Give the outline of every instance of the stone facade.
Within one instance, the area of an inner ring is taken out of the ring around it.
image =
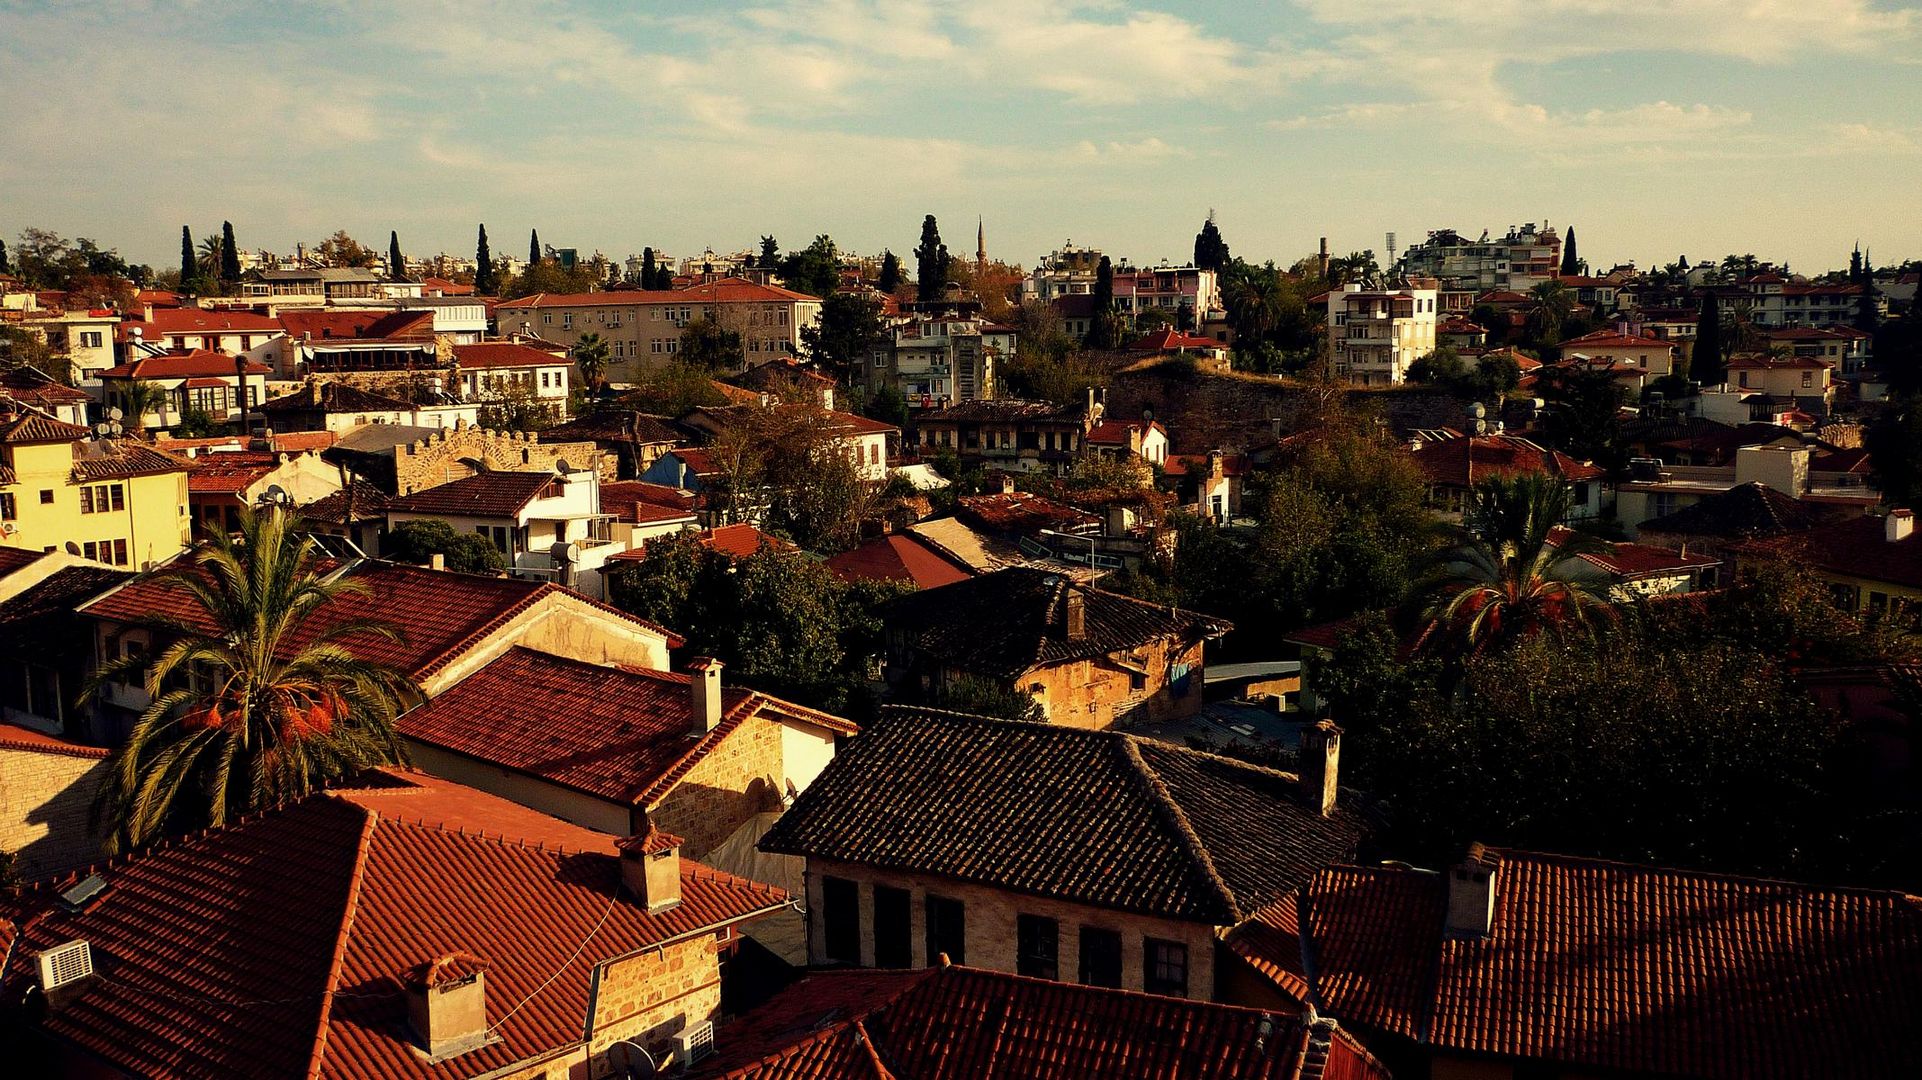
[[[458,424],[454,429],[440,429],[432,435],[394,448],[396,493],[402,496],[472,475],[475,471],[466,461],[479,461],[495,471],[552,471],[563,459],[572,468],[602,470],[603,479],[614,478],[605,468],[613,466],[592,442],[542,444],[535,433],[492,431]]]
[[[759,813],[782,809],[783,780],[782,725],[762,717],[748,720],[703,756],[647,814],[650,825],[683,838],[683,854],[698,860],[726,840],[740,825]]]
[[[817,857],[807,859],[809,962],[829,963],[825,947],[825,921],[828,911],[821,887],[825,876],[851,880],[859,885],[861,965],[874,967],[874,884],[904,889],[910,893],[912,967],[926,967],[939,961],[926,955],[926,899],[929,894],[961,901],[965,906],[965,956],[958,961],[972,966],[1017,974],[1017,919],[1022,914],[1055,919],[1059,927],[1057,963],[1059,981],[1077,981],[1080,968],[1080,931],[1083,926],[1118,932],[1121,940],[1121,988],[1140,992],[1145,986],[1144,944],[1150,939],[1179,942],[1187,947],[1187,997],[1198,1000],[1215,999],[1215,927],[1032,896],[934,875],[897,872]]]
[[[616,1063],[609,1060],[609,1050],[620,1040],[635,1040],[661,1062],[672,1049],[673,1039],[695,1026],[713,1022],[720,1010],[719,938],[732,936],[728,930],[717,935],[705,935],[651,952],[606,963],[597,969],[589,1037],[587,1078],[613,1076]]]
[[[14,872],[21,881],[31,881],[88,865],[102,858],[102,836],[91,828],[90,806],[106,775],[105,752],[76,751],[0,746],[0,851],[15,856]]]
[[[1103,729],[1120,722],[1155,721],[1191,716],[1202,704],[1203,643],[1163,639],[1120,654],[1029,670],[1015,680],[1015,689],[1033,694],[1050,722],[1078,728]]]

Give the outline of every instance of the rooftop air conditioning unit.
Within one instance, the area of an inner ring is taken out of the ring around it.
[[[89,943],[84,939],[69,942],[45,951],[38,958],[40,987],[43,992],[49,992],[86,979],[94,973]]]
[[[678,1059],[685,1065],[691,1065],[702,1060],[713,1053],[715,1047],[713,1026],[711,1022],[704,1022],[693,1026],[675,1038],[675,1048]]]

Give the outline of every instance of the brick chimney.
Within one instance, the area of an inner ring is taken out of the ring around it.
[[[720,725],[723,713],[721,687],[722,661],[709,657],[695,657],[690,664],[692,708],[690,734],[698,738],[713,731]]]
[[[458,951],[421,964],[407,973],[405,984],[410,1024],[417,1039],[431,1061],[444,1060],[477,1048],[488,1042],[485,988],[486,962],[470,954]]]
[[[651,915],[679,905],[681,899],[680,856],[681,838],[651,827],[643,834],[632,835],[617,842],[620,861],[621,884]]]
[[[1885,519],[1885,540],[1890,543],[1902,541],[1912,534],[1914,526],[1913,512],[1908,508],[1891,509]]]
[[[1330,720],[1324,719],[1302,731],[1300,740],[1298,778],[1301,797],[1308,807],[1324,817],[1331,815],[1337,801],[1339,756],[1342,729]]]
[[[1478,939],[1487,935],[1492,927],[1495,899],[1495,878],[1500,862],[1479,843],[1470,847],[1467,859],[1448,870],[1448,904],[1445,929],[1449,937]]]
[[[1085,594],[1071,583],[1064,580],[1061,619],[1061,628],[1063,639],[1070,642],[1086,640],[1086,630]]]

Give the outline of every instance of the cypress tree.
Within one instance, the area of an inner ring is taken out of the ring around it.
[[[885,293],[892,294],[900,287],[902,276],[902,263],[890,250],[885,250],[877,283],[880,290]]]
[[[11,273],[11,266],[9,257],[4,240],[0,240],[0,273]]]
[[[1098,264],[1093,292],[1093,309],[1090,327],[1086,342],[1091,348],[1104,349],[1114,347],[1115,307],[1113,289],[1113,268],[1109,257],[1104,255]]]
[[[1720,323],[1720,302],[1712,289],[1706,289],[1704,293],[1690,366],[1690,378],[1705,388],[1721,385],[1726,380],[1726,367]]]
[[[498,286],[484,223],[479,226],[474,283],[476,294],[494,296]]]
[[[914,252],[917,262],[917,298],[923,302],[938,301],[943,294],[951,261],[948,251],[940,236],[935,216],[930,214],[925,217],[920,242]]]
[[[1872,265],[1865,254],[1862,258],[1859,284],[1861,290],[1857,298],[1857,307],[1854,323],[1855,329],[1874,335],[1878,324],[1878,316],[1875,301],[1875,290]]]
[[[1561,276],[1576,276],[1580,273],[1575,230],[1571,225],[1567,232],[1563,248],[1563,258],[1560,271]]]
[[[1214,212],[1210,211],[1202,229],[1195,239],[1193,263],[1198,269],[1220,271],[1230,259],[1229,248],[1223,240],[1215,221]]]
[[[223,221],[220,274],[223,282],[230,283],[237,282],[241,275],[241,270],[233,228],[230,222]]]
[[[640,286],[644,289],[653,289],[656,270],[656,265],[654,253],[652,247],[645,247],[643,254],[643,265],[640,278]]]
[[[537,265],[541,262],[541,248],[538,236],[537,230],[530,230],[530,241],[528,263],[530,267]]]
[[[183,225],[181,235],[180,290],[187,292],[194,291],[198,278],[198,268],[191,233],[188,226]]]
[[[390,277],[397,281],[406,279],[406,263],[398,241],[397,231],[390,230],[390,247],[388,257]]]

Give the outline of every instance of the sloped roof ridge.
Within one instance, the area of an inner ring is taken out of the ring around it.
[[[1802,892],[1816,892],[1882,898],[1900,897],[1922,910],[1922,896],[1898,889],[1826,884],[1759,875],[1685,867],[1667,866],[1594,856],[1508,847],[1484,846],[1483,851],[1504,860],[1516,859],[1557,864],[1620,869],[1656,875],[1706,879],[1753,885],[1780,886]]]
[[[1122,758],[1134,775],[1141,780],[1148,795],[1174,833],[1176,838],[1193,865],[1201,871],[1202,878],[1238,924],[1245,917],[1232,890],[1220,874],[1206,848],[1182,809],[1159,776],[1143,758],[1136,737],[1115,733]]]
[[[365,815],[358,840],[340,927],[322,987],[320,1004],[316,1019],[317,1030],[307,1071],[310,1080],[319,1076],[323,1066],[331,1024],[332,1007],[344,967],[348,944],[358,915],[361,892],[366,873],[372,837],[379,820],[378,812],[362,807],[356,807]]]
[[[714,745],[729,735],[742,722],[757,713],[765,700],[757,691],[751,691],[733,709],[726,711],[714,728],[695,739],[688,740],[685,750],[657,777],[631,786],[626,798],[631,801],[651,795],[646,805],[651,810],[667,792],[657,790],[669,777],[678,777],[683,767],[691,760],[708,752]]]

